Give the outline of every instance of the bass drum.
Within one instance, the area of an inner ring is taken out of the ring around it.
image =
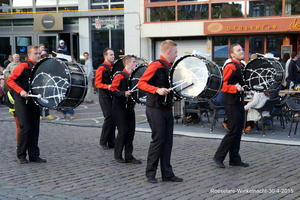
[[[206,59],[200,56],[194,55],[186,55],[177,60],[174,64],[170,72],[170,84],[175,94],[181,97],[186,99],[207,100],[212,99],[217,96],[221,89],[222,85],[222,75],[221,71],[218,66],[213,62]]]
[[[124,67],[123,62],[123,58],[116,60],[113,65],[112,70],[112,74],[114,75],[115,73],[119,71],[123,71]],[[148,65],[148,61],[143,58],[141,58],[135,57],[137,63],[137,67],[142,66],[146,66]]]
[[[269,58],[259,57],[259,58],[251,60],[246,66],[244,72],[244,77],[245,83],[249,88],[251,90],[259,91],[274,90],[278,89],[283,82],[285,76],[284,69],[281,64],[277,60]]]
[[[143,90],[137,88],[137,85],[140,79],[146,70],[147,69],[147,65],[141,65],[135,69],[132,73],[130,77],[129,86],[130,91],[131,89],[131,96],[133,100],[137,103],[144,105],[146,104],[146,99],[147,93]]]
[[[29,83],[30,88],[29,93],[35,95],[41,95],[41,98],[33,98],[36,104],[42,107],[46,107],[56,109],[62,109],[66,110],[75,108],[80,105],[83,101],[87,91],[87,79],[81,67],[77,63],[73,62],[69,62],[64,59],[56,58],[47,58],[38,62],[33,68],[30,76]]]

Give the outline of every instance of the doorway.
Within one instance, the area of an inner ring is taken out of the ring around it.
[[[65,44],[67,47],[67,51],[68,55],[69,55],[73,58],[75,58],[78,63],[79,61],[79,33],[60,33],[58,38],[58,42],[60,40],[64,40]]]

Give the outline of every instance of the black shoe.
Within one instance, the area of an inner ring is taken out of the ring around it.
[[[29,159],[30,162],[45,163],[48,162],[46,160],[39,157],[35,159]]]
[[[25,158],[20,158],[19,161],[20,164],[28,164],[29,163],[27,159]]]
[[[238,163],[229,163],[229,165],[234,166],[248,167],[249,167],[249,164],[242,162]]]
[[[131,159],[126,159],[126,162],[134,164],[142,164],[142,162],[141,161],[136,159],[137,158],[132,157]]]
[[[216,163],[218,167],[223,168],[225,168],[225,165],[223,164],[224,163],[215,159],[217,158],[213,157],[214,162]]]
[[[116,161],[120,163],[126,163],[126,161],[122,158],[115,158]]]
[[[170,178],[163,178],[162,181],[166,181],[175,182],[182,182],[183,180],[184,179],[174,176]]]
[[[99,145],[104,149],[109,149],[109,145],[108,147],[105,143],[104,145]]]
[[[148,176],[146,177],[148,182],[153,183],[157,183],[157,179],[154,177]]]

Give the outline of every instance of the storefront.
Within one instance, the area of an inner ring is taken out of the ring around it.
[[[245,56],[245,61],[248,62],[251,54],[256,53],[265,54],[266,51],[271,51],[274,56],[281,58],[283,54],[282,47],[289,46],[291,51],[299,53],[299,45],[300,19],[299,17],[290,17],[288,18],[273,19],[253,20],[245,20],[209,22],[204,22],[204,33],[210,36],[213,36],[213,47],[212,56],[217,64],[222,64],[228,57],[228,47],[232,44],[239,43],[244,48]]]

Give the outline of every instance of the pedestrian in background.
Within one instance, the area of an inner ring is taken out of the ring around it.
[[[88,83],[88,88],[84,103],[82,104],[93,103],[93,70],[92,61],[89,57],[89,53],[88,52],[84,52],[83,57],[84,55],[85,61],[84,70],[87,77]]]

